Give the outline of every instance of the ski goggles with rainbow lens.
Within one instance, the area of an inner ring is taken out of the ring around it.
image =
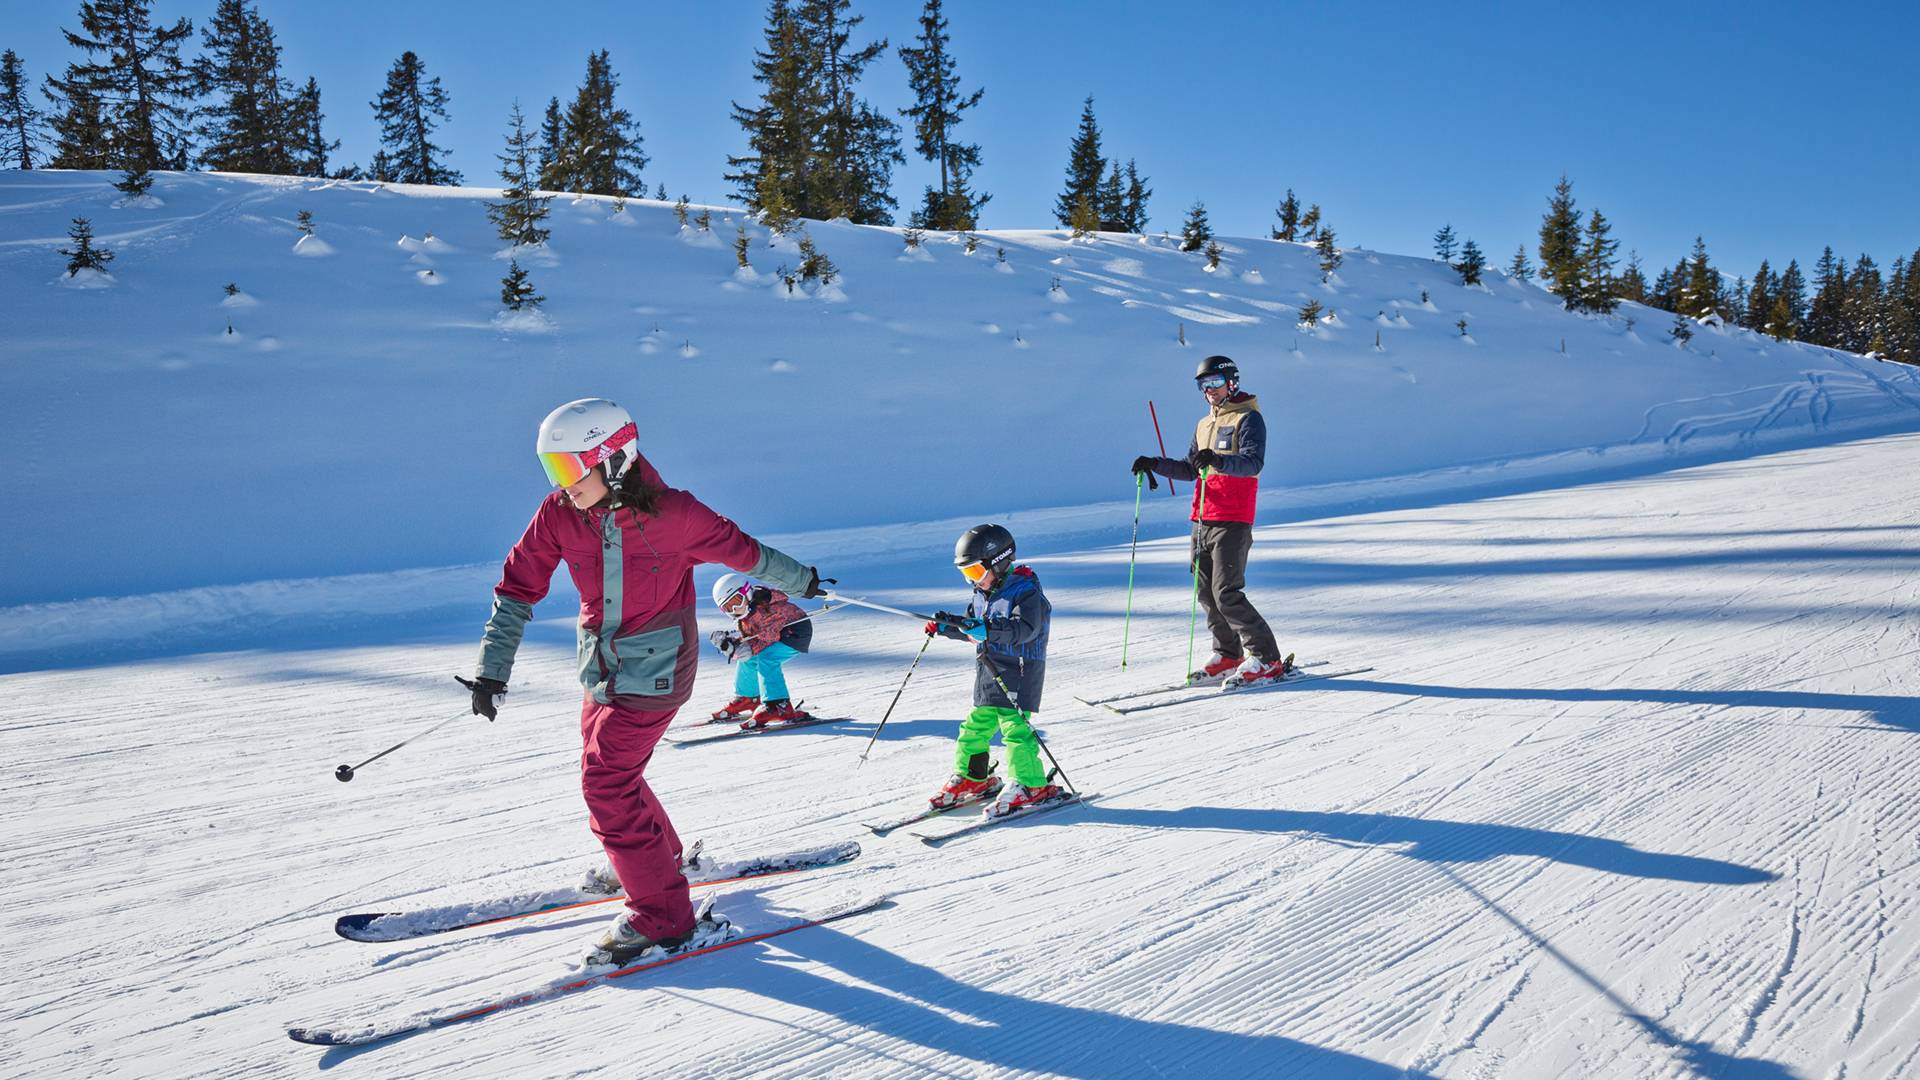
[[[619,429],[610,437],[599,445],[583,451],[542,451],[537,454],[548,478],[555,487],[566,488],[578,483],[591,470],[637,440],[637,425],[630,422]]]

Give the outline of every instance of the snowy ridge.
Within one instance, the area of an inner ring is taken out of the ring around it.
[[[1158,236],[1072,241],[1054,230],[990,230],[971,256],[955,238],[935,233],[908,259],[899,230],[820,222],[805,227],[842,272],[831,288],[788,293],[774,272],[796,262],[794,237],[773,238],[734,209],[712,207],[711,233],[678,224],[663,202],[557,197],[545,250],[517,253],[548,300],[537,320],[496,318],[504,252],[479,205],[495,192],[215,174],[160,175],[160,207],[117,207],[108,174],[0,172],[0,291],[31,299],[8,321],[0,426],[23,435],[0,478],[0,505],[16,525],[0,541],[0,558],[37,569],[0,582],[2,606],[490,562],[515,538],[542,483],[526,452],[533,424],[554,402],[601,392],[630,405],[662,474],[764,535],[1110,503],[1131,497],[1125,463],[1155,446],[1145,404],[1155,399],[1171,452],[1180,453],[1199,405],[1186,378],[1199,358],[1217,350],[1237,358],[1272,430],[1262,504],[1269,515],[1396,490],[1550,479],[1638,461],[1659,466],[1920,427],[1920,385],[1912,369],[1705,325],[1685,350],[1665,341],[1666,315],[1630,305],[1609,320],[1570,316],[1542,289],[1497,277],[1472,288],[1437,261],[1354,250],[1324,285],[1308,246],[1225,236],[1220,271]],[[118,255],[110,288],[52,288],[67,220],[80,214]],[[65,482],[106,432],[117,481],[109,513],[76,515],[42,494]],[[737,273],[729,241],[746,228],[753,270]],[[70,552],[127,546],[139,559],[74,560]],[[1309,299],[1335,312],[1312,329],[1295,325]],[[303,239],[293,218],[311,210],[315,236]],[[225,304],[229,282],[253,303]]]

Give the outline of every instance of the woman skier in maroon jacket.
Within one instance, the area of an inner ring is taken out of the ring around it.
[[[696,936],[724,939],[731,931],[717,916],[697,926],[682,868],[682,843],[643,775],[655,745],[692,691],[698,655],[692,568],[717,562],[805,598],[822,596],[818,572],[750,536],[687,492],[667,487],[637,447],[637,427],[626,410],[605,399],[581,399],[556,408],[540,425],[536,450],[555,490],[542,501],[526,531],[507,556],[473,680],[459,680],[471,689],[473,712],[493,718],[503,701],[515,654],[535,604],[545,596],[558,565],[564,561],[580,595],[578,650],[580,678],[587,692],[582,711],[582,782],[590,823],[627,898],[626,909],[586,955],[587,964],[623,964],[650,947],[687,945]]]

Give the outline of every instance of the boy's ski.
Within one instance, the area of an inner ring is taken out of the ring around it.
[[[1074,700],[1086,705],[1100,707],[1113,703],[1185,690],[1220,689],[1228,675],[1205,677],[1197,674],[1190,680],[1099,697],[1074,696]],[[1293,671],[1327,666],[1331,662],[1322,660],[1300,662],[1293,665]]]
[[[1326,672],[1291,672],[1280,680],[1263,682],[1249,686],[1235,687],[1208,687],[1189,694],[1135,704],[1107,704],[1100,706],[1120,715],[1128,715],[1142,711],[1194,702],[1227,695],[1251,693],[1293,685],[1301,682],[1341,677],[1373,671],[1372,666]]]
[[[575,887],[517,894],[479,901],[404,912],[372,912],[343,915],[336,920],[336,933],[350,940],[373,943],[392,942],[624,900],[624,894],[607,895]],[[699,843],[695,842],[693,859],[682,869],[691,886],[711,886],[838,865],[853,860],[862,852],[854,842],[725,862],[698,859]]]
[[[877,836],[884,836],[893,831],[908,825],[942,816],[953,811],[977,804],[997,796],[997,790],[991,795],[975,796],[945,807],[937,807],[929,806],[916,813],[897,819],[880,823],[863,823],[863,826]]]
[[[688,747],[723,741],[739,737],[774,733],[826,724],[850,722],[852,717],[810,717],[805,719],[773,723],[763,726],[738,726],[716,730],[698,730],[712,727],[715,725],[700,725],[696,728],[689,728],[684,735],[671,729],[662,737],[664,741],[680,747]]]
[[[919,839],[929,846],[938,846],[948,841],[973,834],[996,825],[1024,820],[1028,817],[1087,802],[1095,798],[1094,794],[1063,792],[1060,796],[1043,802],[1032,804],[1019,810],[997,815],[981,814],[977,819],[960,826],[939,833],[919,835]]]
[[[363,1046],[407,1034],[473,1020],[513,1007],[553,999],[575,991],[687,959],[813,927],[878,908],[889,901],[885,895],[852,898],[814,911],[772,920],[757,927],[734,927],[740,934],[716,943],[684,946],[679,950],[651,950],[622,968],[590,968],[583,974],[541,984],[537,987],[469,1007],[442,1011],[419,1012],[405,1017],[361,1023],[338,1023],[288,1028],[288,1034],[294,1041],[319,1046]]]

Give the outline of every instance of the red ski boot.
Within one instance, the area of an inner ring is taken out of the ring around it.
[[[759,697],[737,696],[721,709],[711,714],[710,721],[715,723],[731,721],[752,714],[760,705]]]
[[[769,699],[742,727],[743,729],[762,728],[770,725],[800,720],[812,719],[810,714],[795,708],[790,699]]]
[[[1036,804],[1043,803],[1059,797],[1063,790],[1057,785],[1047,783],[1037,787],[1030,787],[1016,784],[998,801],[986,811],[989,816],[997,817],[1018,812]]]
[[[1256,664],[1227,679],[1223,685],[1225,690],[1233,690],[1277,683],[1283,680],[1295,670],[1293,663],[1293,654],[1288,654],[1286,657],[1270,664]]]
[[[956,772],[929,801],[932,808],[939,810],[949,809],[970,803],[991,799],[998,793],[1002,785],[1000,778],[991,774],[983,779],[973,779]]]
[[[1214,679],[1230,674],[1239,668],[1244,662],[1244,657],[1226,657],[1216,653],[1204,667],[1190,676],[1190,681],[1196,682]]]

